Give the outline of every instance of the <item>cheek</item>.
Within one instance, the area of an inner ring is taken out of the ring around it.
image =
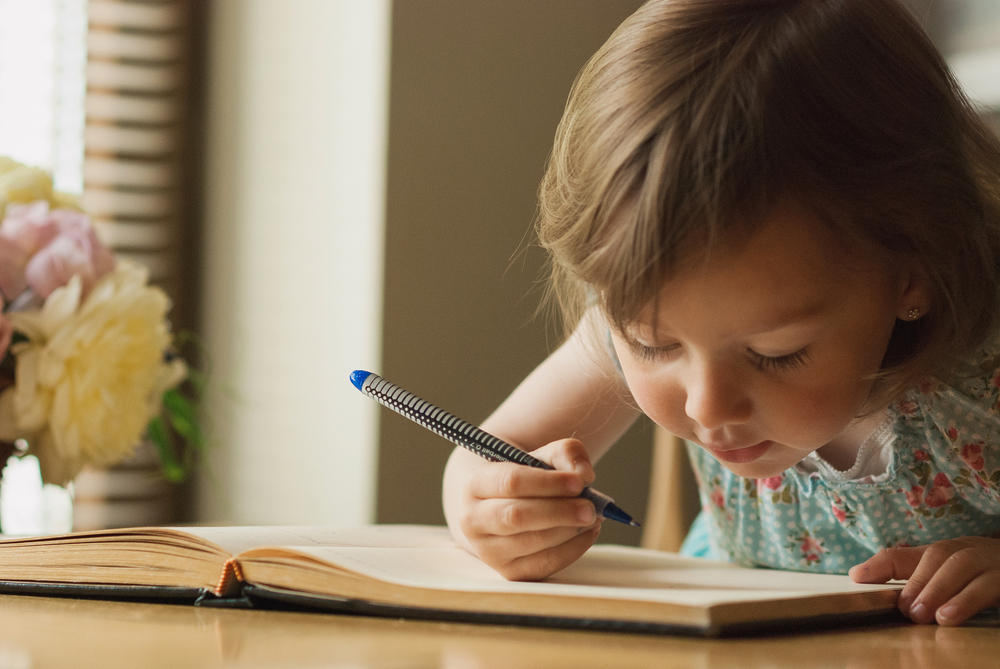
[[[833,438],[858,416],[868,392],[865,384],[832,382],[825,384],[812,384],[797,387],[794,392],[781,393],[780,402],[773,402],[768,413],[769,422],[776,426],[783,426],[790,443],[798,442],[802,445],[820,446]]]
[[[680,385],[667,378],[658,377],[654,379],[646,375],[633,373],[626,370],[626,380],[634,399],[642,411],[654,422],[674,434],[684,434],[688,423],[684,409],[685,394]]]

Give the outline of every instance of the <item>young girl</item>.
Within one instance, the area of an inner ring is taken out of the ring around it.
[[[551,255],[556,294],[574,332],[488,419],[483,428],[551,462],[555,471],[488,463],[458,448],[446,468],[443,504],[456,540],[509,579],[540,579],[571,563],[592,545],[601,527],[591,503],[575,495],[594,478],[592,466],[641,412],[686,441],[700,489],[711,555],[744,564],[849,574],[858,582],[908,579],[898,606],[915,621],[955,624],[1000,601],[1000,269],[1000,145],[978,119],[927,38],[897,0],[651,0],[620,26],[580,73],[571,93],[540,192],[539,237]]]

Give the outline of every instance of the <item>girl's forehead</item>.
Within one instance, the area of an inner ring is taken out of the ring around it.
[[[774,211],[748,234],[721,241],[708,249],[684,259],[663,282],[655,298],[636,315],[635,325],[655,326],[678,315],[725,310],[725,317],[739,316],[751,327],[764,329],[813,316],[845,291],[885,285],[895,276],[893,265],[869,250],[855,248],[841,240],[829,226],[801,207],[784,207]]]

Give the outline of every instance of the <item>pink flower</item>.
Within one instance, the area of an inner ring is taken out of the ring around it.
[[[58,235],[58,224],[48,216],[49,206],[47,202],[41,201],[29,204],[12,204],[7,207],[5,217],[0,225],[0,289],[8,300],[16,298],[27,286],[24,273],[29,258]]]
[[[982,453],[984,442],[978,442],[976,443],[970,443],[963,445],[961,452],[961,458],[972,469],[978,471],[982,470],[985,464]]]
[[[903,400],[898,403],[897,407],[900,412],[905,415],[914,415],[917,411],[917,405],[915,401],[909,400]]]
[[[925,501],[928,507],[935,508],[943,506],[954,496],[955,492],[953,485],[945,473],[938,473],[935,477],[931,486],[927,491],[925,497]]]
[[[43,299],[48,297],[54,290],[66,284],[75,275],[80,277],[84,296],[88,293],[98,279],[114,268],[114,256],[98,239],[87,216],[81,213],[68,210],[55,210],[49,215],[59,226],[59,234],[30,259],[25,270],[25,277],[30,288]]]
[[[56,289],[68,283],[74,275],[80,276],[85,296],[97,280],[114,267],[114,258],[110,251],[98,240],[87,216],[80,212],[61,209],[49,211],[49,203],[43,201],[25,205],[11,205],[0,229],[0,289],[9,299],[15,297],[27,287],[44,300]]]
[[[914,454],[914,458],[919,461],[924,462],[930,459],[928,452],[922,449],[918,449]]]
[[[948,428],[947,435],[951,441],[955,441],[958,437],[958,433],[957,429],[953,426]]]
[[[905,492],[906,498],[909,505],[914,508],[920,506],[924,490],[923,486],[915,485],[909,490]]]
[[[838,521],[842,523],[846,521],[846,511],[840,507],[835,504],[837,503],[831,503],[832,512]]]
[[[710,498],[713,504],[717,507],[721,509],[725,509],[725,500],[722,491],[720,487],[716,487],[711,490],[710,494]]]

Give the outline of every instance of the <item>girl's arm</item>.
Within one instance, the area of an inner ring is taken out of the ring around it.
[[[455,540],[509,579],[541,579],[575,561],[596,539],[601,523],[590,502],[577,496],[594,478],[592,464],[622,435],[638,415],[621,378],[596,359],[604,352],[599,345],[589,343],[586,322],[558,349],[534,370],[481,426],[486,431],[528,451],[557,468],[553,472],[507,463],[490,463],[461,448],[454,450],[445,469],[443,496],[445,514]]]

